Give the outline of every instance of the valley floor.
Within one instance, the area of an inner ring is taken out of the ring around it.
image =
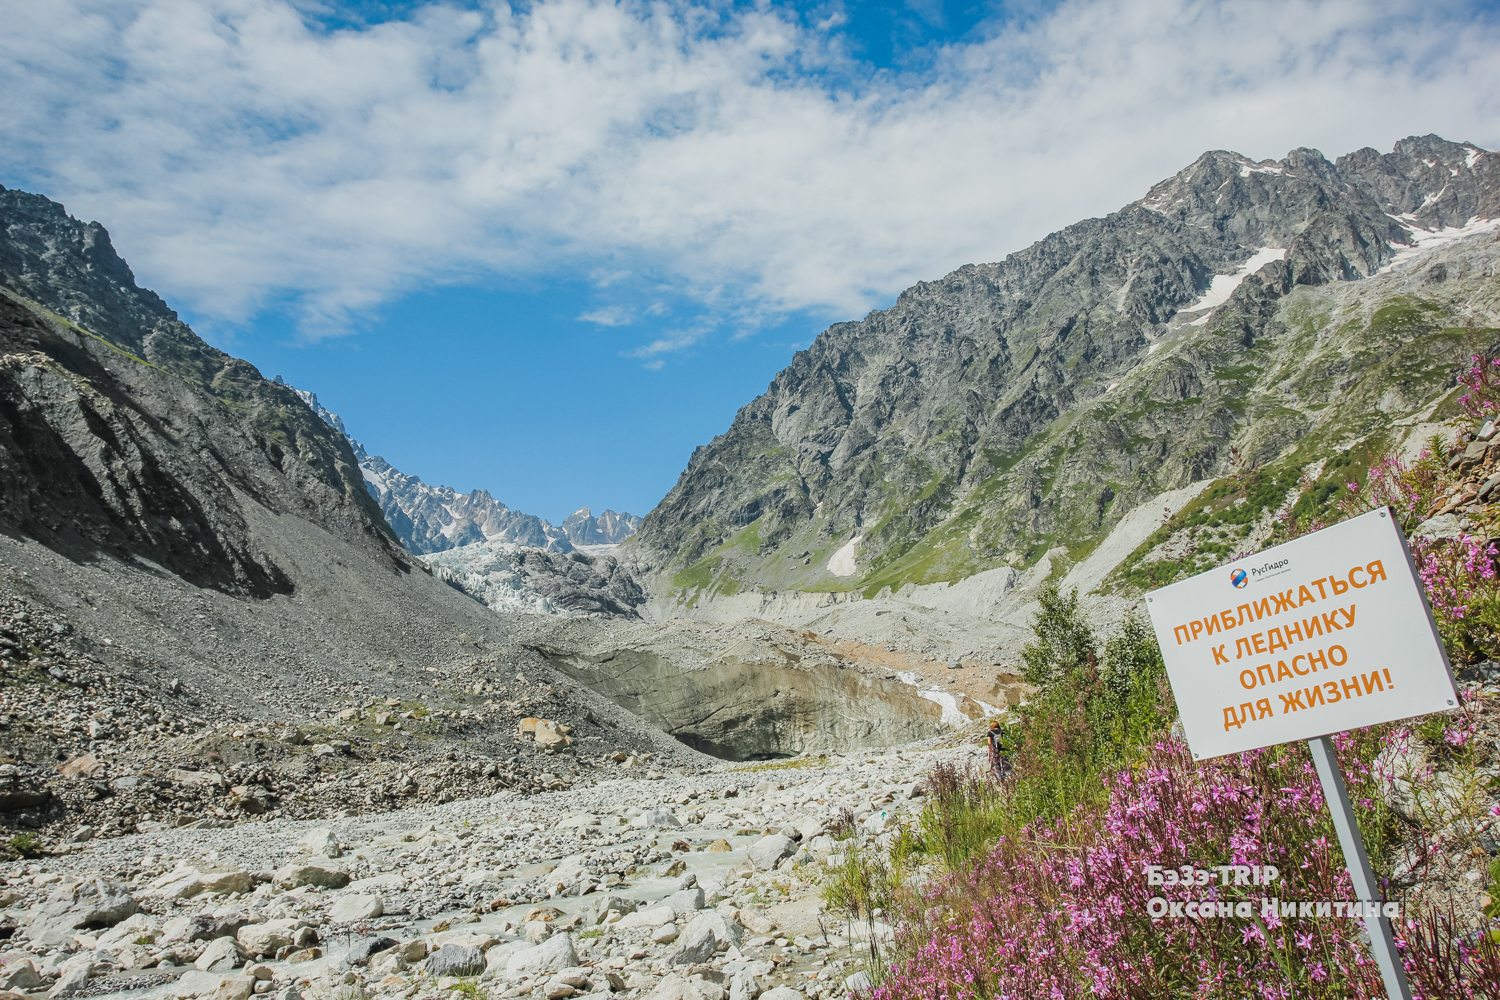
[[[0,985],[18,995],[244,996],[250,990],[278,995],[444,997],[478,978],[491,997],[544,996],[554,1000],[580,992],[668,1000],[754,996],[793,986],[803,998],[844,994],[846,979],[859,973],[872,931],[878,942],[891,931],[878,921],[850,926],[826,910],[820,899],[821,872],[853,845],[871,846],[922,803],[923,781],[938,761],[977,760],[981,748],[951,738],[882,751],[783,762],[652,772],[523,797],[512,793],[339,820],[329,827],[279,820],[220,829],[180,829],[88,842],[59,855],[4,865],[4,927],[18,927],[0,962]],[[111,931],[65,927],[103,896],[137,912]],[[368,958],[375,936],[398,941]]]

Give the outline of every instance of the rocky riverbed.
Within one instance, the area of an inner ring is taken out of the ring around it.
[[[295,997],[532,997],[556,1000],[581,994],[655,1000],[812,1000],[843,991],[871,945],[891,933],[879,920],[851,925],[826,911],[819,894],[824,872],[852,846],[886,841],[902,813],[921,809],[924,779],[939,760],[977,759],[981,748],[949,739],[856,755],[604,775],[589,785],[524,795],[508,789],[491,796],[323,822],[288,820],[164,830],[89,841],[50,855],[2,865],[5,950],[0,956],[0,987],[17,997],[129,995],[242,1000],[256,994]]]

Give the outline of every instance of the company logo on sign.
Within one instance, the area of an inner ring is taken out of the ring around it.
[[[1232,570],[1230,580],[1233,586],[1238,589],[1244,588],[1248,581],[1248,575],[1244,569],[1236,569]]]

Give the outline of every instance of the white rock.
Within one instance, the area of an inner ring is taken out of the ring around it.
[[[162,930],[156,924],[153,918],[145,914],[138,913],[131,916],[99,936],[96,945],[97,949],[113,953],[135,945],[142,939],[148,939],[153,943],[162,936]]]
[[[614,926],[621,930],[639,927],[645,927],[652,928],[675,919],[676,913],[670,905],[659,904],[646,909],[639,909],[622,917]]]
[[[716,951],[739,946],[742,936],[741,925],[717,911],[705,911],[697,914],[688,924],[684,932],[684,938],[690,937],[701,930],[710,934],[714,939]]]
[[[197,970],[207,972],[226,972],[235,968],[242,964],[245,956],[238,942],[233,938],[225,936],[212,940],[193,964]]]
[[[653,808],[644,812],[630,821],[631,826],[638,829],[651,828],[680,828],[683,824],[672,812],[663,808]]]
[[[206,996],[213,994],[225,984],[244,977],[236,973],[231,974],[203,972],[194,970],[185,973],[170,986],[169,995],[178,998],[186,998]]]
[[[541,944],[514,952],[508,959],[506,967],[507,973],[512,976],[555,972],[579,965],[571,934],[557,933]]]
[[[378,896],[354,893],[342,896],[329,908],[327,915],[329,920],[336,923],[346,923],[380,917],[384,912],[382,900]]]
[[[95,962],[96,955],[92,950],[80,952],[62,964],[59,970],[58,982],[48,993],[49,998],[68,997],[83,990],[87,987]]]
[[[679,916],[703,909],[705,902],[704,890],[696,888],[685,889],[667,896],[663,902],[672,908],[674,916]]]
[[[825,823],[822,817],[815,815],[810,815],[802,818],[796,824],[796,829],[802,840],[808,840],[821,834],[825,831]]]
[[[760,994],[760,985],[754,976],[746,972],[741,972],[732,976],[729,991],[729,1000],[755,1000]]]
[[[299,850],[332,858],[340,857],[340,849],[336,838],[329,827],[318,827],[306,831],[298,840],[296,845]]]
[[[281,919],[263,923],[251,924],[241,927],[237,934],[237,939],[247,954],[252,956],[273,955],[279,948],[293,944],[298,927],[298,921],[294,919]]]
[[[763,871],[772,869],[781,861],[795,852],[796,846],[792,840],[780,834],[772,834],[761,839],[751,846],[748,851],[749,859],[756,868]]]
[[[763,913],[749,909],[740,909],[736,915],[738,922],[748,930],[757,935],[768,935],[776,929],[777,924]]]
[[[674,923],[666,923],[653,930],[651,937],[653,941],[659,944],[666,944],[675,941],[679,935],[679,931]]]
[[[0,972],[0,989],[11,992],[33,990],[42,985],[42,980],[30,959],[22,959],[7,962]]]
[[[806,1000],[803,993],[790,987],[782,986],[760,993],[760,1000]]]

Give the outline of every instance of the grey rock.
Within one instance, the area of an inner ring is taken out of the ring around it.
[[[425,969],[431,977],[452,976],[461,977],[481,975],[486,969],[485,955],[478,948],[447,944],[427,956]]]
[[[639,905],[638,901],[611,893],[602,895],[593,905],[593,911],[595,918],[595,923],[601,922],[607,915],[610,910],[615,910],[623,915],[634,912]]]
[[[356,941],[350,948],[343,960],[343,966],[348,967],[363,966],[368,964],[374,955],[395,947],[399,943],[395,939],[383,936],[369,936]]]
[[[760,1000],[806,1000],[805,996],[801,991],[785,986],[781,986],[766,991],[760,994]]]
[[[659,807],[646,810],[630,821],[630,826],[638,828],[680,828],[683,824],[669,809]]]
[[[715,952],[716,942],[712,929],[695,923],[683,931],[679,937],[677,947],[667,960],[673,965],[698,964],[708,962]]]
[[[347,886],[350,880],[347,872],[322,865],[303,862],[292,862],[277,870],[274,874],[275,881],[294,885],[309,884],[326,889],[338,889]]]
[[[571,934],[557,933],[542,943],[516,952],[510,956],[506,966],[507,973],[512,976],[527,974],[535,975],[546,972],[556,972],[579,965]]]
[[[742,971],[735,974],[731,979],[728,994],[728,1000],[755,1000],[761,993],[759,983],[755,976],[747,972]]]
[[[703,890],[699,888],[693,888],[676,892],[666,897],[663,902],[672,907],[675,914],[680,915],[700,910],[705,906],[705,899]]]
[[[1448,513],[1429,518],[1420,523],[1412,533],[1412,537],[1433,540],[1444,538],[1456,538],[1460,533],[1459,516],[1453,513]]]
[[[864,992],[873,989],[873,983],[867,973],[861,970],[845,978],[845,985],[849,990],[857,992]]]
[[[7,991],[31,991],[41,986],[43,981],[30,960],[23,959],[5,965],[0,971],[0,989]]]
[[[63,963],[59,970],[58,981],[48,993],[49,998],[67,997],[77,994],[87,988],[97,957],[95,952],[86,950],[78,953]]]
[[[714,950],[723,950],[740,945],[742,935],[741,925],[724,914],[716,911],[708,911],[697,914],[686,926],[683,933],[683,940],[688,941],[705,932],[713,938]]]
[[[789,838],[781,834],[772,834],[762,838],[750,847],[748,853],[750,861],[758,870],[771,870],[783,859],[792,855],[796,849],[795,843]]]
[[[59,888],[40,906],[26,932],[30,940],[49,945],[63,944],[77,930],[110,927],[136,912],[138,908],[135,900],[122,884],[92,876],[66,888]]]
[[[195,969],[205,972],[225,972],[236,968],[245,963],[247,956],[235,938],[229,937],[220,937],[211,941],[194,963]]]

